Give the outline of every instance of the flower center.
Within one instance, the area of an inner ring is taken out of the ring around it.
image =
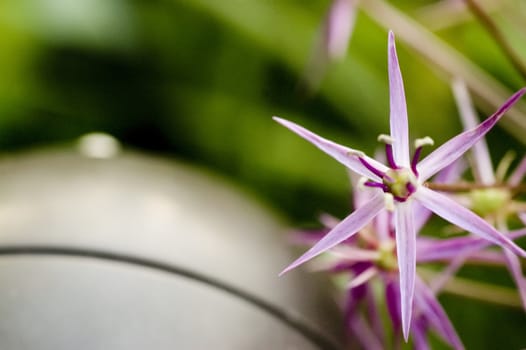
[[[392,194],[395,200],[402,202],[406,201],[411,194],[415,192],[418,184],[415,176],[412,170],[404,168],[398,169],[392,169],[386,172],[386,174],[383,178],[384,192]]]
[[[483,217],[494,214],[506,207],[507,202],[511,199],[511,195],[509,191],[505,189],[501,188],[485,188],[485,189],[472,190],[470,194],[471,198],[471,209],[476,213]]]
[[[410,168],[402,167],[395,162],[392,145],[395,141],[391,136],[382,134],[378,136],[378,141],[385,143],[386,160],[390,169],[385,172],[379,170],[367,162],[363,155],[355,154],[364,166],[373,173],[382,179],[382,183],[370,180],[364,179],[361,185],[382,189],[385,194],[386,206],[387,210],[394,210],[394,200],[400,202],[404,202],[416,191],[418,184],[417,176],[418,178],[417,164],[419,160],[423,146],[433,144],[433,140],[428,137],[415,140],[415,152],[411,161]]]
[[[379,255],[376,263],[381,269],[389,271],[397,270],[398,268],[397,260],[395,250],[395,245],[394,241],[390,240],[382,243],[378,248]]]

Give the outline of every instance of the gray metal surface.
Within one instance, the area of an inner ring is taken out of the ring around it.
[[[0,349],[303,349],[329,347],[339,336],[334,304],[322,289],[316,276],[297,271],[279,279],[276,274],[294,258],[284,238],[283,226],[260,205],[224,181],[182,164],[129,152],[120,153],[108,159],[95,159],[84,156],[73,150],[50,150],[15,156],[0,163]],[[141,259],[175,267],[183,273],[141,266]],[[116,255],[116,259],[93,256],[89,252]],[[22,254],[8,251],[17,248],[30,248]],[[42,250],[32,255],[30,249]]]
[[[317,348],[301,334],[283,324],[270,315],[231,295],[214,288],[185,278],[169,275],[153,270],[82,258],[42,257],[17,256],[0,258],[0,281],[3,286],[0,290],[0,343],[2,349],[34,349],[45,350],[68,349],[84,350],[177,349],[255,349],[289,349],[308,350]]]

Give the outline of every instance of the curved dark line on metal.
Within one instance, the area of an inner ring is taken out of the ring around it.
[[[139,266],[161,271],[170,274],[178,275],[216,288],[239,298],[253,305],[276,318],[288,326],[296,330],[321,349],[326,350],[339,350],[339,346],[315,328],[309,325],[299,317],[287,312],[268,302],[244,291],[208,276],[180,267],[152,259],[114,252],[110,252],[89,248],[82,248],[63,246],[14,245],[10,246],[0,246],[0,256],[19,255],[40,255],[51,256],[53,255],[75,257],[91,258]]]

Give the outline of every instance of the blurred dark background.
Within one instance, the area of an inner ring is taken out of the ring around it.
[[[386,65],[386,30],[367,14],[359,12],[347,59],[330,67],[318,91],[307,92],[301,82],[330,1],[272,0],[3,0],[0,4],[0,149],[4,154],[52,144],[71,143],[86,132],[101,131],[111,134],[127,146],[183,160],[221,174],[244,187],[289,220],[292,225],[313,227],[318,213],[326,211],[342,218],[349,210],[348,181],[343,167],[273,121],[270,116],[277,115],[295,121],[328,138],[371,153],[376,147],[376,135],[388,132],[388,89]],[[407,1],[390,2],[403,13],[418,21],[474,62],[479,67],[513,92],[525,83],[479,23],[451,1]],[[462,130],[447,77],[399,40],[398,49],[406,90],[412,139],[429,135],[439,144]],[[468,349],[497,348],[501,344],[526,345],[524,312],[447,296],[446,307]],[[524,0],[510,1],[486,1],[497,21],[521,53],[526,53],[524,20],[526,13]],[[488,137],[494,159],[498,159],[511,148],[519,155],[524,153],[523,139],[511,137],[505,129],[497,128]],[[436,17],[447,3],[455,16]],[[497,270],[495,274],[504,274],[502,284],[512,285],[505,271]],[[459,302],[468,309],[456,310]]]

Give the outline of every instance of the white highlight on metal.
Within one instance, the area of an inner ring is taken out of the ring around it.
[[[77,147],[80,153],[85,156],[91,158],[103,159],[107,159],[115,157],[120,151],[121,147],[119,141],[111,135],[105,133],[97,132],[86,134],[79,138]]]

